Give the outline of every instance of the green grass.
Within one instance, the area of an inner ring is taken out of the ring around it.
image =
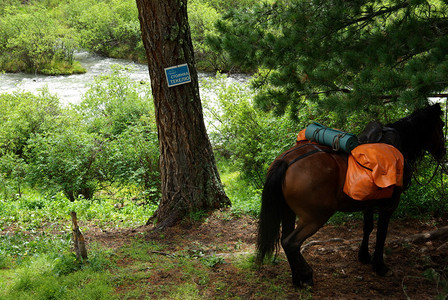
[[[89,257],[87,262],[80,263],[71,251],[71,221],[70,214],[72,210],[77,212],[79,224],[82,230],[86,230],[90,227],[96,227],[100,230],[112,230],[116,228],[136,227],[145,224],[148,217],[152,215],[154,208],[139,206],[131,200],[123,200],[118,207],[115,199],[102,198],[91,201],[84,200],[71,202],[61,196],[53,197],[44,197],[35,193],[28,193],[19,198],[7,200],[0,199],[0,299],[114,299],[114,290],[110,270],[114,268],[114,259],[112,250],[94,243],[89,243],[88,248]]]
[[[113,294],[113,287],[110,280],[111,274],[104,268],[100,270],[96,269],[89,264],[74,269],[74,266],[77,262],[68,258],[62,259],[53,255],[39,254],[21,262],[10,269],[1,270],[0,293],[0,299],[110,299]],[[72,268],[67,269],[67,263]],[[60,274],[61,270],[66,270]]]
[[[76,211],[80,219],[92,222],[96,225],[102,228],[109,228],[118,226],[123,227],[134,227],[144,224],[154,211],[156,207],[144,206],[139,206],[135,202],[128,200],[125,201],[107,198],[97,198],[90,201],[84,200],[71,202],[61,195],[47,198],[40,195],[31,193],[14,200],[4,200],[0,199],[0,229],[4,229],[13,224],[18,231],[28,231],[38,228],[42,228],[43,223],[49,227],[62,221],[70,220],[70,211]]]
[[[232,171],[221,174],[221,180],[224,186],[227,196],[230,198],[232,205],[231,209],[233,214],[238,215],[244,214],[254,216],[258,215],[261,203],[261,191],[253,187],[242,179],[239,171]]]

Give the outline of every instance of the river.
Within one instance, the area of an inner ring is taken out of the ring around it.
[[[87,71],[85,74],[68,75],[58,76],[46,76],[37,74],[13,73],[0,74],[0,93],[11,93],[15,91],[24,91],[36,94],[46,86],[50,93],[58,95],[62,104],[72,103],[76,104],[80,102],[84,93],[88,90],[89,84],[93,83],[95,76],[110,72],[111,65],[118,65],[130,67],[129,77],[133,80],[140,81],[149,81],[149,74],[147,65],[141,64],[126,60],[100,57],[86,52],[81,52],[76,54],[75,59],[78,60]],[[246,83],[249,77],[246,75],[237,75],[228,76],[228,81],[236,83]],[[210,73],[199,73],[199,79],[210,77],[215,75]]]

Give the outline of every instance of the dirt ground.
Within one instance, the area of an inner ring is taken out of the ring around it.
[[[231,263],[222,263],[215,266],[209,276],[213,276],[210,282],[225,282],[232,290],[233,296],[224,296],[214,292],[202,291],[209,299],[220,298],[263,299],[260,283],[266,281],[275,282],[287,299],[301,299],[305,298],[320,299],[444,299],[447,291],[443,291],[443,280],[446,284],[448,272],[448,252],[435,251],[442,243],[435,241],[416,243],[405,242],[404,238],[423,232],[428,232],[447,225],[448,220],[419,221],[415,220],[391,220],[385,253],[385,261],[391,270],[387,277],[379,277],[373,273],[370,266],[357,262],[357,252],[361,239],[362,226],[361,221],[352,221],[339,225],[327,225],[305,242],[303,254],[314,270],[314,278],[315,286],[305,294],[292,286],[289,267],[282,252],[277,264],[269,264],[253,271],[255,279],[249,279]],[[91,231],[86,234],[92,238],[111,247],[119,247],[127,243],[137,234],[145,233],[145,240],[164,243],[165,247],[159,253],[164,254],[173,253],[179,249],[190,247],[194,244],[210,250],[214,255],[224,257],[224,262],[239,254],[249,255],[254,253],[254,249],[257,220],[246,216],[240,217],[230,217],[229,212],[218,212],[208,217],[205,222],[185,223],[164,230],[163,234],[151,231],[151,227],[142,227],[132,230],[108,232]],[[172,283],[174,274],[163,274],[152,279],[154,284],[161,284],[165,280]],[[375,232],[373,232],[371,241],[375,241]],[[372,242],[370,248],[374,247]]]

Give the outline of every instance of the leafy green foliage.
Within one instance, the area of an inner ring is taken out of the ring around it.
[[[99,155],[101,160],[102,172],[107,180],[119,184],[134,185],[140,188],[142,197],[148,201],[154,202],[158,201],[160,193],[160,186],[158,159],[159,155],[157,133],[152,100],[149,84],[140,82],[133,82],[126,75],[125,70],[114,66],[111,74],[98,77],[88,92],[84,95],[84,99],[76,109],[83,117],[87,125],[87,130],[102,137],[106,144]]]
[[[381,106],[388,102],[400,103],[409,107],[417,107],[427,103],[427,96],[446,90],[448,84],[446,80],[448,62],[446,58],[447,34],[446,18],[448,7],[445,2],[415,1],[300,1],[296,0],[257,4],[250,8],[230,12],[217,26],[222,36],[209,39],[215,49],[227,52],[234,61],[248,68],[260,68],[259,79],[254,85],[259,89],[256,100],[265,109],[283,113],[290,107],[296,114],[309,101],[317,102],[321,108],[330,111],[348,112]]]
[[[396,213],[399,216],[404,217],[421,216],[441,218],[448,218],[448,202],[446,201],[448,193],[447,178],[446,172],[440,169],[436,162],[428,155],[421,161],[414,175],[410,188],[403,194],[401,203]]]
[[[98,188],[98,182],[100,178],[100,165],[97,159],[98,154],[102,151],[103,143],[100,137],[74,128],[65,128],[61,130],[44,136],[39,135],[31,139],[28,153],[30,164],[30,171],[28,175],[29,180],[36,186],[43,190],[54,194],[61,190],[63,191],[67,198],[73,201],[80,195],[87,199],[91,199],[94,193]]]
[[[271,114],[259,110],[254,107],[252,101],[252,92],[247,86],[239,85],[228,85],[224,76],[219,76],[209,85],[204,85],[204,89],[213,88],[218,90],[217,98],[205,105],[206,116],[213,117],[212,125],[214,126],[210,135],[217,151],[231,163],[241,172],[244,178],[251,180],[255,187],[261,188],[264,181],[264,177],[270,162],[283,150],[294,144],[296,132],[292,128],[297,127],[287,117],[277,118]]]
[[[218,75],[214,78],[202,83],[205,93],[203,93],[204,110],[206,121],[209,125],[209,134],[214,147],[224,188],[232,203],[232,214],[249,214],[254,216],[258,215],[259,211],[261,190],[269,164],[282,152],[294,144],[298,125],[294,123],[287,117],[276,117],[272,113],[261,111],[254,106],[253,99],[253,92],[247,84],[231,83],[222,75]]]
[[[15,72],[19,71],[36,72],[53,75],[86,72],[78,63],[73,61],[73,52],[79,48],[108,57],[131,59],[140,62],[146,62],[146,54],[142,42],[137,8],[134,0],[103,0],[99,1],[89,0],[72,1],[40,0],[21,1],[17,0],[7,0],[0,3],[0,39],[0,69]],[[189,20],[198,68],[202,70],[232,70],[241,68],[229,62],[227,54],[214,51],[204,40],[207,35],[212,36],[216,35],[215,21],[220,18],[229,9],[240,7],[245,7],[257,2],[253,0],[224,1],[220,0],[193,0],[188,3]]]
[[[141,39],[140,25],[138,18],[138,13],[135,1],[129,0],[96,1],[92,0],[84,0],[80,1],[73,1],[63,8],[64,11],[68,18],[70,26],[78,31],[82,37],[81,42],[81,46],[87,50],[104,56],[130,59],[138,61],[144,61],[146,56]]]
[[[38,7],[27,9],[18,9],[13,6],[6,8],[0,20],[0,69],[14,72],[23,71],[33,73],[40,73],[53,75],[85,72],[85,70],[74,64],[73,56],[74,52],[77,48],[77,33],[71,29],[66,27],[52,16],[48,10]]]
[[[3,179],[0,185],[0,191],[6,199],[20,196],[26,182],[46,194],[54,195],[61,191],[73,202],[80,196],[87,199],[92,199],[95,192],[107,186],[119,187],[123,190],[132,191],[136,197],[155,203],[160,198],[158,159],[159,153],[156,127],[149,85],[143,82],[134,82],[127,77],[126,71],[114,66],[111,73],[97,78],[79,105],[64,108],[60,107],[59,99],[45,92],[37,96],[28,93],[6,94],[0,95],[0,119],[2,123],[0,130],[0,178]]]
[[[30,93],[0,94],[0,121],[2,125],[0,129],[0,148],[3,153],[12,153],[21,157],[27,145],[27,140],[34,135],[54,129],[57,123],[56,121],[61,114],[58,98],[49,94],[45,89],[40,95],[36,96]]]
[[[21,195],[21,190],[23,187],[28,170],[28,161],[25,153],[30,143],[31,138],[35,136],[46,132],[51,131],[57,127],[62,111],[59,105],[59,100],[44,90],[40,95],[36,96],[30,93],[0,94],[0,120],[2,124],[0,128],[0,177],[3,181],[0,185],[0,190],[6,199]]]
[[[188,9],[189,23],[191,30],[193,45],[195,52],[195,56],[199,69],[224,70],[230,69],[229,68],[227,57],[212,51],[206,42],[205,37],[208,35],[213,35],[215,31],[214,26],[215,21],[221,17],[220,13],[208,3],[200,0],[194,0],[189,2]]]
[[[15,269],[16,273],[11,285],[6,288],[4,292],[0,290],[0,296],[4,299],[67,299],[109,299],[113,290],[110,281],[110,273],[103,270],[97,271],[90,268],[74,273],[60,273],[59,271],[63,263],[66,272],[68,269],[68,264],[77,264],[73,261],[70,261],[68,256],[64,256],[55,258],[47,255],[43,255],[34,257],[24,263],[22,267]],[[87,281],[95,281],[94,285],[88,283],[84,284]],[[84,285],[81,289],[77,286]],[[73,272],[77,268],[72,268]]]
[[[77,211],[79,216],[81,229],[85,233],[87,222],[93,227],[108,231],[119,226],[120,228],[133,227],[143,224],[154,208],[139,206],[133,201],[125,200],[121,209],[115,206],[115,199],[105,197],[104,200],[71,202],[64,197],[59,195],[55,198],[45,198],[40,195],[33,195],[28,192],[18,199],[6,201],[0,198],[0,229],[2,233],[0,237],[0,299],[110,299],[113,294],[112,276],[109,270],[115,268],[113,251],[93,242],[88,243],[88,261],[82,263],[76,260],[76,256],[70,252],[71,243],[70,238],[70,211]]]

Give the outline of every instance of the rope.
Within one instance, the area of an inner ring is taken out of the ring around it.
[[[327,129],[330,129],[327,127],[317,128],[313,133],[312,140],[320,144],[323,144],[325,139],[324,137]],[[333,151],[338,151],[342,148],[340,148],[340,143],[341,139],[345,137],[348,133],[347,132],[344,132],[337,134],[333,137],[332,144],[331,146]],[[322,142],[319,141],[320,136],[321,138]],[[322,134],[321,136],[321,132],[322,130]]]
[[[345,133],[338,134],[334,136],[332,143],[332,149],[335,151],[339,151],[340,149],[340,140],[345,137],[347,133],[343,132]]]
[[[322,136],[322,138],[325,134],[326,129],[327,131],[327,127],[324,127],[316,129],[313,133],[312,141],[314,141],[320,144],[322,144],[319,141],[319,135],[321,131],[323,131]]]
[[[419,184],[421,186],[426,186],[430,184],[431,182],[435,177],[437,173],[438,169],[441,164],[441,162],[438,162],[438,163],[431,178],[430,179],[427,183],[423,184],[422,183],[418,181],[417,176],[416,176],[414,171],[413,175],[414,179],[418,185]]]

